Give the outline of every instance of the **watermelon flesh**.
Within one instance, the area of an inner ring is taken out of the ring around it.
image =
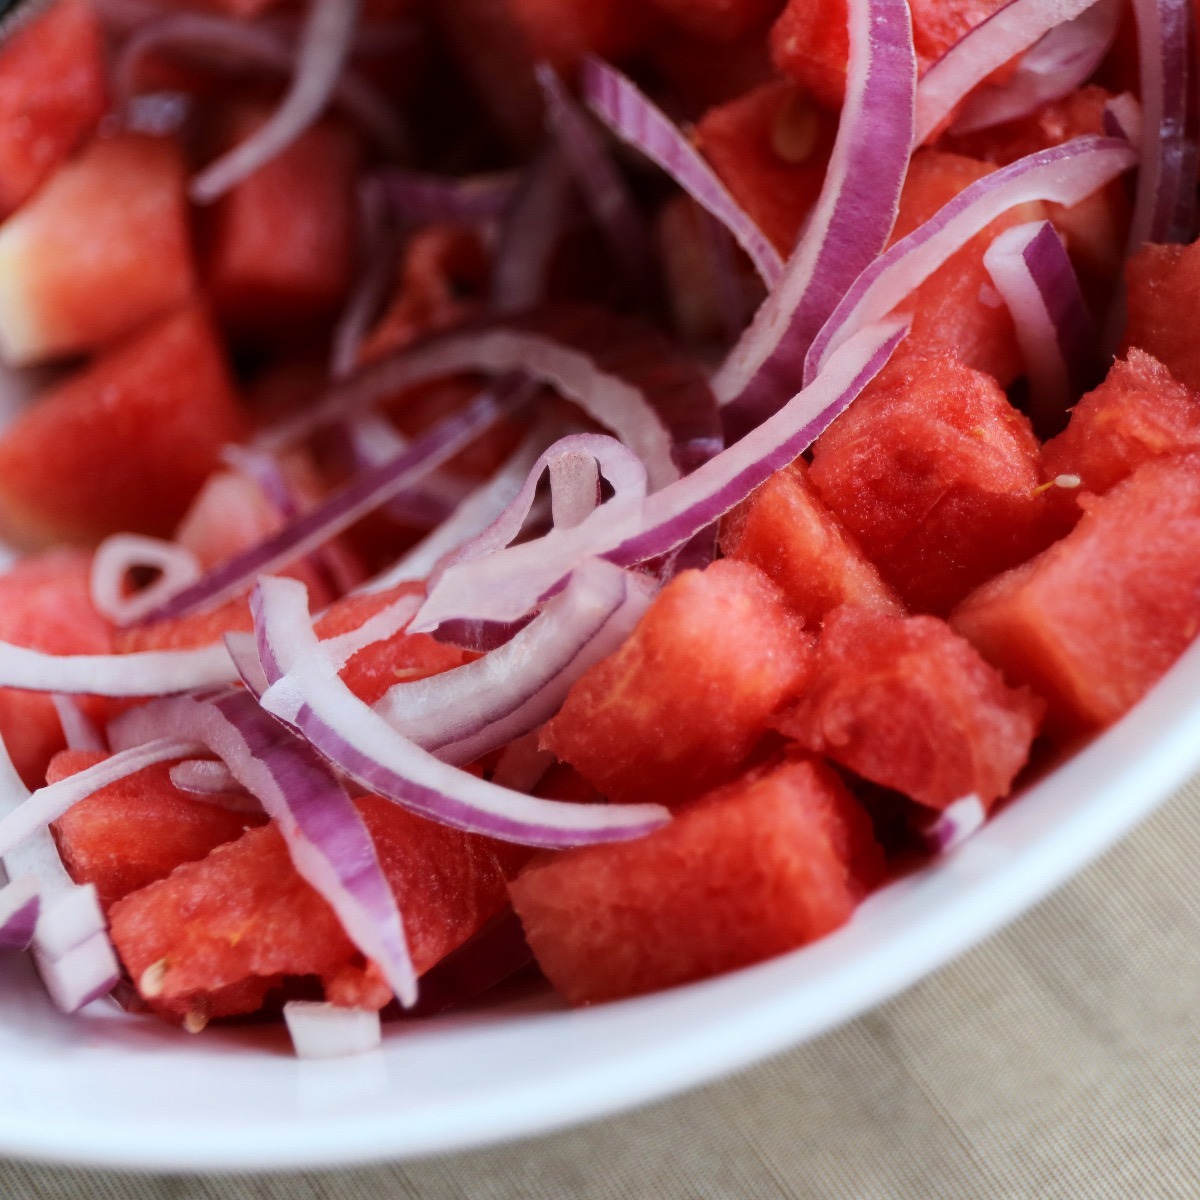
[[[218,461],[220,447],[243,436],[244,425],[219,339],[203,309],[190,307],[157,322],[73,374],[42,396],[0,435],[0,527],[8,541],[31,547],[53,542],[91,542],[122,530],[168,536]]]
[[[510,885],[511,897],[539,966],[558,992],[574,1006],[627,997],[723,973],[802,946],[843,925],[867,890],[883,876],[883,856],[872,835],[869,819],[834,772],[816,760],[800,758],[752,774],[689,805],[670,824],[641,839],[537,856]]]
[[[8,216],[35,191],[95,128],[108,106],[100,20],[90,6],[80,0],[62,0],[15,32],[6,41],[0,54],[0,219]]]
[[[560,712],[544,728],[541,745],[572,766],[611,801],[679,804],[732,777],[763,735],[771,713],[801,688],[810,666],[811,640],[775,585],[753,565],[722,559],[703,571],[684,571],[662,590],[627,641],[615,654],[595,665],[574,684]]]
[[[51,827],[65,866],[76,883],[95,885],[102,905],[106,910],[119,899],[169,875],[179,864],[201,860],[216,846],[238,839],[248,827],[262,825],[266,818],[252,813],[234,812],[214,802],[196,799],[174,787],[170,779],[170,765],[156,764],[99,791],[75,805]],[[53,759],[45,776],[48,783],[57,782],[106,759],[103,752],[65,750]]]
[[[92,142],[80,155],[63,165],[32,199],[0,226],[0,355],[11,365],[26,365],[98,349],[182,304],[193,290],[194,280],[185,196],[185,167],[179,147],[169,139],[126,133]]]
[[[761,30],[775,17],[783,6],[783,0],[652,0],[655,7],[666,16],[680,29],[696,37],[720,43],[737,41]]]
[[[1072,411],[1068,427],[1043,447],[1044,474],[1052,478],[1065,474],[1078,476],[1084,490],[1101,494],[1128,476],[1141,463],[1168,452],[1200,448],[1200,397],[1173,378],[1170,372],[1153,357],[1135,348],[1113,364],[1104,382],[1082,398]]]
[[[808,626],[817,625],[829,610],[846,603],[890,613],[903,612],[902,604],[855,541],[820,499],[810,480],[806,464],[801,460],[779,472],[721,521],[720,546],[726,557],[754,564],[769,577]]]
[[[1046,730],[1059,741],[1109,725],[1139,700],[1187,646],[1200,628],[1200,454],[1190,452],[1151,459],[1101,497],[1084,497],[1085,516],[1068,536],[1035,558],[995,578],[967,597],[951,615],[950,623],[1013,683],[1028,685],[1049,702]]]
[[[1140,348],[1160,361],[1176,379],[1194,392],[1200,391],[1200,346],[1189,318],[1200,306],[1200,241],[1187,246],[1147,244],[1130,257],[1125,268],[1128,320],[1123,344],[1124,348]]]
[[[827,616],[818,645],[813,679],[798,700],[775,718],[773,725],[803,748],[828,757],[871,782],[899,792],[928,807],[941,809],[973,793],[986,805],[1007,794],[1018,771],[1025,765],[1045,704],[1028,691],[1009,688],[998,671],[982,659],[977,651],[940,619],[927,616],[906,617],[846,606]]]
[[[272,823],[215,849],[203,860],[178,866],[169,876],[123,898],[110,909],[111,934],[122,961],[152,1007],[162,1015],[179,1020],[198,1013],[208,1018],[257,1009],[267,991],[289,976],[317,976],[334,982],[339,999],[381,1006],[391,998],[386,988],[371,987],[362,962],[329,905],[295,871],[282,837]],[[503,864],[506,851],[487,839],[436,825],[376,797],[355,801],[373,839],[379,859],[402,913],[414,967],[420,975],[464,941],[507,904]]]

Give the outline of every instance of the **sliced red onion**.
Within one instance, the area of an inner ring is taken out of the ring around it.
[[[677,126],[624,74],[599,59],[590,56],[582,65],[582,94],[589,107],[621,140],[638,149],[670,175],[703,208],[722,224],[744,249],[768,288],[775,286],[783,272],[783,258],[726,188],[723,182]]]
[[[264,810],[258,799],[246,791],[225,765],[220,760],[192,759],[173,764],[170,770],[170,778],[173,786],[198,800],[232,812],[261,814]]]
[[[601,479],[598,464],[593,454],[583,451],[573,451],[551,459],[548,465],[552,521],[555,526],[568,527],[577,525],[593,511],[601,502]]]
[[[180,133],[193,114],[195,100],[187,93],[172,91],[159,91],[134,95],[123,105],[123,125],[128,131],[162,137],[173,136]]]
[[[540,732],[536,729],[510,742],[502,752],[492,775],[492,782],[497,786],[528,793],[534,789],[555,762],[555,756],[550,752],[541,748],[539,742]]]
[[[492,307],[499,314],[512,314],[532,309],[544,302],[554,255],[570,224],[577,199],[570,170],[558,144],[550,144],[534,159],[512,200],[499,231],[492,264]]]
[[[894,225],[912,144],[916,61],[909,10],[905,0],[848,0],[850,52],[845,103],[821,194],[779,283],[759,309],[753,321],[712,381],[718,403],[727,407],[726,428],[739,435],[778,410],[801,386],[808,347],[853,282],[886,246]]]
[[[1066,413],[1086,387],[1097,365],[1097,332],[1087,309],[1077,277],[1060,235],[1048,220],[1012,227],[995,238],[984,255],[984,265],[1012,318],[1031,389],[1032,415],[1040,433],[1057,432],[1065,421]]]
[[[992,221],[1014,206],[1042,199],[1071,207],[1136,164],[1136,154],[1124,140],[1085,136],[1027,156],[972,183],[911,234],[894,244],[859,276],[813,341],[805,363],[806,378],[814,378],[832,353],[849,335],[893,311],[952,255]]]
[[[736,341],[746,326],[751,301],[739,270],[734,239],[727,228],[708,212],[697,207],[702,244],[714,288],[717,310],[725,339],[731,343]]]
[[[1193,82],[1189,65],[1194,28],[1194,12],[1188,0],[1132,0],[1137,25],[1142,122],[1140,148],[1141,163],[1128,244],[1131,253],[1146,242],[1190,242],[1193,231],[1196,194],[1196,144],[1187,127]]]
[[[425,632],[451,620],[512,621],[521,617],[558,588],[574,568],[587,557],[600,556],[625,567],[663,556],[705,530],[775,473],[793,461],[849,405],[886,362],[906,332],[907,323],[894,321],[862,329],[834,353],[820,375],[775,415],[688,476],[634,505],[616,506],[610,499],[576,527],[552,530],[543,537],[450,566],[438,578],[409,630]]]
[[[563,591],[549,600],[540,614],[503,646],[481,658],[425,679],[397,683],[372,707],[389,725],[444,761],[460,765],[472,762],[538,727],[557,712],[574,682],[592,666],[620,648],[648,607],[658,587],[648,576],[636,576],[601,560],[590,560],[577,567]]]
[[[173,13],[165,16],[162,9],[155,9],[150,23],[137,22],[138,27],[122,47],[111,72],[117,108],[124,111],[126,124],[133,128],[143,99],[135,95],[138,67],[147,55],[162,49],[176,49],[204,56],[225,69],[232,62],[290,74],[296,63],[296,50],[287,37],[263,24],[200,13]],[[332,99],[386,152],[394,156],[404,151],[407,139],[390,103],[357,73],[346,69],[337,80]]]
[[[332,98],[353,44],[360,0],[312,0],[297,51],[295,70],[289,90],[271,117],[249,137],[206,168],[191,181],[189,197],[197,204],[211,203],[279,154],[320,117]]]
[[[119,627],[134,624],[158,607],[169,597],[199,579],[203,572],[199,562],[192,552],[178,543],[136,534],[115,534],[101,542],[93,557],[90,576],[90,593],[93,604],[100,613]],[[134,571],[147,569],[157,572],[157,577],[148,585],[130,593],[128,589],[130,577]]]
[[[510,208],[519,186],[519,175],[512,171],[463,177],[445,176],[391,167],[379,171],[373,178],[398,218],[413,224],[447,221],[466,222],[482,222],[501,218]]]
[[[68,750],[107,751],[106,742],[101,732],[81,708],[75,697],[57,692],[50,697],[61,725]]]
[[[337,1006],[326,1002],[291,1000],[283,1005],[283,1014],[297,1057],[308,1060],[334,1059],[367,1052],[378,1048],[382,1043],[381,1020],[377,1011]]]
[[[349,690],[323,653],[310,622],[304,585],[286,578],[263,578],[253,600],[261,666],[272,685],[262,697],[263,707],[298,731],[341,771],[371,791],[442,824],[523,844],[558,847],[628,839],[644,835],[669,820],[668,811],[656,805],[594,805],[542,800],[495,786],[437,759],[396,732],[383,719]]]
[[[1134,147],[1140,146],[1142,124],[1142,111],[1140,103],[1132,93],[1125,92],[1112,98],[1105,103],[1103,111],[1103,126],[1106,136],[1123,138]]]
[[[32,951],[32,956],[48,995],[59,1010],[69,1014],[110,993],[120,980],[120,969],[108,932],[103,927],[88,939],[56,959],[49,958],[38,949],[36,936]]]
[[[313,752],[279,726],[247,692],[238,690],[207,699],[184,697],[152,702],[119,716],[109,728],[114,747],[134,746],[148,739],[174,738],[199,743],[221,759],[241,785],[258,798],[283,835],[296,870],[333,908],[351,941],[363,954],[377,963],[397,997],[407,1006],[416,1000],[416,983],[399,912],[367,828],[342,784]]]
[[[52,655],[0,641],[0,686],[36,691],[125,697],[161,695],[232,682],[236,675],[224,647],[220,643],[194,649],[153,651],[114,655]]]
[[[0,888],[0,950],[23,950],[28,948],[33,940],[40,906],[40,883],[35,875],[27,874],[18,877]]]
[[[935,854],[947,854],[983,827],[987,816],[986,810],[978,796],[969,795],[954,802],[941,812],[932,823],[920,831],[921,841],[929,852]]]
[[[954,121],[952,133],[966,134],[1027,116],[1046,104],[1066,96],[1086,82],[1100,65],[1114,41],[1123,11],[1123,0],[1097,0],[1076,16],[1052,28],[1022,56],[1011,78],[1000,84],[984,84],[969,95]]]
[[[422,478],[458,452],[523,399],[521,394],[512,392],[502,395],[494,391],[480,395],[462,410],[440,421],[398,456],[356,476],[321,503],[302,514],[270,536],[218,566],[147,615],[146,620],[159,620],[213,607],[244,592],[259,574],[301,559]],[[0,654],[0,679],[3,675],[3,658]]]
[[[560,149],[586,205],[615,258],[630,281],[641,288],[652,287],[651,265],[653,260],[652,243],[644,220],[625,181],[591,120],[564,86],[555,69],[541,62],[534,70],[544,98],[547,124]]]

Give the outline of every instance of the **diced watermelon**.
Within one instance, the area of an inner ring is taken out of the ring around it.
[[[512,899],[538,963],[557,991],[575,1005],[640,994],[714,975],[790,951],[845,924],[867,889],[882,877],[883,863],[866,815],[831,769],[814,760],[802,759],[750,775],[689,805],[669,824],[642,839],[537,856],[509,886]]]
[[[1037,553],[1068,528],[1072,517],[1040,489],[1039,447],[1026,417],[1013,408],[994,380],[949,358],[917,353],[894,359],[865,394],[816,442],[810,477],[823,500],[858,540],[866,554],[911,610],[943,615],[975,585]]]
[[[60,549],[25,558],[0,576],[0,640],[57,654],[104,654],[112,651],[112,631],[107,621],[95,610],[90,597],[90,555],[80,551]],[[44,694],[13,689],[0,689],[0,734],[22,779],[31,789],[42,785],[49,760],[65,745],[61,726],[51,699]]]
[[[76,0],[62,0],[10,36],[0,52],[0,218],[6,217],[32,193],[95,128],[107,105],[100,20],[89,4]]]
[[[347,968],[363,964],[330,907],[295,871],[278,829],[271,823],[216,849],[202,861],[181,865],[168,877],[131,894],[111,907],[110,918],[113,940],[135,983],[141,983],[152,966],[158,978],[146,997],[162,1015],[181,1018],[191,1014],[221,1016],[257,1008],[263,993],[285,976],[315,975],[338,982],[344,1000]],[[495,842],[423,820],[378,797],[365,797],[356,802],[374,841],[379,858],[400,907],[415,968],[421,974],[473,934],[506,904],[505,882]],[[378,1005],[388,1000],[386,992],[372,997]],[[220,990],[244,984],[230,996]]]
[[[1045,217],[1045,207],[1038,202],[1018,206],[996,220],[953,255],[916,290],[911,300],[896,310],[913,314],[913,324],[906,343],[908,349],[955,357],[968,366],[989,373],[1005,387],[1022,373],[1023,364],[1009,312],[992,286],[982,258],[995,235],[1012,226]],[[969,185],[987,174],[994,168],[971,158],[923,149],[913,156],[905,182],[892,241],[896,242],[920,226]]]
[[[763,573],[746,563],[723,559],[703,571],[684,571],[664,588],[622,648],[589,670],[573,686],[560,712],[543,730],[542,745],[573,766],[610,801],[678,804],[730,779],[758,743],[774,710],[801,688],[810,666],[811,642],[778,590]]]
[[[845,0],[791,0],[769,35],[775,67],[812,92],[827,108],[840,109],[845,91],[848,50],[847,8]],[[909,0],[919,75],[923,73],[966,33],[1004,5],[1008,0]]]
[[[222,639],[228,632],[252,632],[253,619],[247,598],[239,598],[225,603],[214,610],[151,622],[116,631],[113,642],[118,653],[129,653],[153,650],[190,649],[210,645]]]
[[[184,192],[185,168],[178,146],[169,139],[127,133],[95,141],[76,158],[63,165],[22,209],[0,226],[0,354],[11,364],[22,365],[96,349],[180,305],[193,290],[194,278]]]
[[[739,203],[783,255],[790,251],[803,223],[820,194],[837,127],[836,118],[814,106],[807,94],[788,82],[775,81],[708,111],[696,127],[695,142]]]
[[[77,883],[95,883],[104,909],[124,896],[166,876],[182,863],[201,860],[216,846],[238,839],[247,828],[263,824],[266,818],[253,813],[235,812],[216,804],[193,798],[175,788],[169,777],[170,766],[164,762],[110,785],[75,805],[51,826],[66,868]],[[103,752],[65,750],[55,757],[46,773],[51,784],[104,760]]]
[[[809,626],[820,622],[826,613],[843,602],[898,615],[904,608],[852,537],[819,498],[801,459],[775,475],[721,522],[720,543],[724,555],[753,564],[768,575]]]
[[[1130,708],[1164,672],[1200,630],[1200,454],[1191,452],[1149,460],[1102,497],[1085,497],[1085,515],[1071,534],[1036,558],[983,585],[957,608],[949,620],[1013,683],[1028,684],[1050,703],[1046,730],[1060,739],[1106,726]]]
[[[1008,688],[999,672],[942,620],[927,616],[905,617],[845,606],[827,616],[819,642],[814,677],[797,702],[777,716],[772,724],[805,749],[824,755],[868,780],[901,793],[929,807],[940,809],[973,792],[986,805],[1007,794],[1017,773],[1026,762],[1045,704],[1028,691]]]
[[[1162,364],[1139,349],[1130,350],[1126,358],[1115,361],[1102,385],[1083,397],[1072,411],[1068,427],[1043,447],[1044,473],[1051,478],[1064,474],[1078,475],[1085,490],[1101,494],[1129,475],[1142,461],[1177,450],[1200,449],[1200,396],[1176,381]]]
[[[652,0],[653,5],[684,31],[697,37],[721,43],[736,41],[765,28],[768,23],[775,18],[783,6],[784,0]]]
[[[207,214],[203,273],[220,320],[238,337],[299,337],[335,315],[349,286],[354,264],[357,215],[355,189],[360,154],[357,142],[349,130],[329,120],[310,127],[270,162],[221,197]],[[268,113],[256,107],[244,106],[232,110],[223,129],[222,149],[244,141],[263,123]]]
[[[1187,246],[1146,244],[1129,258],[1125,268],[1128,320],[1123,346],[1142,349],[1160,361],[1176,379],[1195,392],[1200,390],[1200,344],[1192,324],[1193,314],[1200,309],[1200,241]]]
[[[0,523],[7,538],[21,545],[35,545],[58,541],[89,542],[119,530],[168,535],[216,464],[221,446],[242,436],[244,428],[220,343],[205,312],[193,306],[160,321],[93,361],[42,396],[0,436]]]

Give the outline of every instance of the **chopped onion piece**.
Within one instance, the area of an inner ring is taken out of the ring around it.
[[[259,813],[264,812],[261,803],[243,788],[241,784],[221,761],[208,759],[189,759],[172,765],[170,769],[171,784],[194,798],[231,812]]]
[[[170,596],[199,579],[203,572],[199,562],[192,552],[178,543],[136,534],[116,534],[105,539],[96,549],[91,565],[90,590],[92,602],[100,613],[119,626],[133,625],[163,603]],[[137,569],[149,569],[159,573],[151,583],[129,595],[128,588],[130,574]]]
[[[640,837],[670,820],[668,811],[656,805],[595,805],[543,800],[501,788],[438,760],[392,729],[377,713],[352,693],[326,658],[311,624],[304,585],[294,580],[269,576],[261,580],[253,601],[260,662],[271,685],[260,701],[268,711],[297,730],[338,769],[369,790],[442,824],[514,842],[557,848]]]
[[[61,725],[67,748],[72,750],[107,751],[106,742],[101,732],[83,711],[75,697],[60,693],[54,693],[51,698]]]
[[[1087,384],[1096,365],[1097,336],[1076,275],[1061,238],[1049,220],[1012,227],[995,238],[984,255],[984,265],[1012,318],[1031,389],[1033,423],[1043,437],[1061,430],[1067,412]]]
[[[713,389],[725,412],[726,430],[739,436],[775,412],[802,386],[806,353],[815,336],[853,282],[885,247],[894,226],[912,143],[916,64],[909,9],[905,0],[850,0],[847,7],[850,45],[846,99],[822,190],[782,276],[714,378]]]
[[[944,854],[948,853],[981,829],[986,821],[987,811],[977,795],[969,795],[955,801],[939,814],[935,820],[920,831],[920,837],[926,849],[932,854]]]
[[[340,1007],[326,1002],[291,1000],[283,1005],[283,1014],[297,1056],[302,1059],[316,1060],[338,1058],[368,1052],[380,1047],[382,1038],[379,1012],[364,1009]]]
[[[582,73],[583,96],[591,109],[620,138],[642,152],[670,175],[702,208],[722,224],[743,248],[768,287],[775,286],[783,271],[783,260],[776,249],[729,192],[720,178],[676,125],[622,72],[600,60],[590,56],[584,63]]]
[[[312,0],[298,48],[295,71],[290,88],[277,109],[263,125],[244,141],[207,167],[193,179],[189,191],[190,199],[197,204],[211,203],[279,154],[319,118],[331,99],[353,44],[360,0]]]
[[[462,177],[444,176],[391,167],[378,171],[373,178],[397,216],[402,220],[416,224],[445,221],[486,221],[502,217],[512,203],[519,184],[519,175],[512,171]]]
[[[111,941],[106,931],[102,928],[97,933],[59,958],[49,958],[38,949],[35,938],[33,958],[48,994],[56,1006],[64,1013],[72,1013],[112,991],[120,979],[120,970]]]
[[[1087,135],[1027,156],[989,174],[967,187],[920,227],[890,247],[863,272],[847,292],[813,342],[805,364],[806,378],[815,378],[833,351],[856,331],[892,312],[951,256],[999,215],[1018,205],[1036,200],[1052,201],[1069,208],[1136,164],[1136,155],[1126,141]]]
[[[23,950],[29,947],[33,939],[39,913],[41,884],[35,875],[25,874],[0,888],[0,950]]]

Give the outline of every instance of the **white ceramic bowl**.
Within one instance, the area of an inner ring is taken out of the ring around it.
[[[264,1168],[342,1164],[452,1150],[539,1132],[625,1108],[704,1082],[832,1027],[903,989],[1013,918],[1105,849],[1200,767],[1200,651],[1197,644],[1132,714],[997,816],[975,838],[936,864],[872,896],[848,927],[814,946],[721,978],[650,997],[570,1012],[543,992],[516,996],[473,1012],[390,1029],[381,1052],[339,1062],[298,1062],[292,1057],[282,1029],[211,1029],[197,1038],[99,1002],[81,1017],[65,1018],[52,1011],[22,957],[0,963],[0,1155],[157,1168]]]

